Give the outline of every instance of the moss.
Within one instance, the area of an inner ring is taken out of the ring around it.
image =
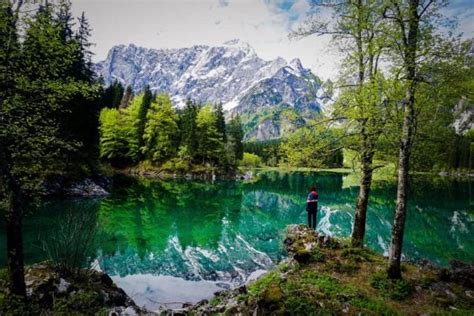
[[[346,248],[348,249],[344,249],[341,253],[341,257],[351,260],[355,262],[371,262],[372,260],[373,253],[367,249],[363,248]]]
[[[59,298],[54,300],[53,305],[53,312],[57,313],[61,313],[74,312],[88,314],[94,314],[102,309],[102,298],[100,294],[96,292],[92,291],[78,291],[75,295],[71,295],[67,298]]]
[[[29,301],[24,301],[21,297],[13,295],[6,295],[2,293],[0,300],[0,314],[5,315],[40,315],[40,309],[39,305],[35,302]]]
[[[351,261],[345,262],[337,261],[333,261],[329,263],[328,263],[325,268],[326,271],[335,271],[335,272],[347,274],[352,275],[356,273],[356,272],[360,270],[360,268],[358,264]]]
[[[372,287],[379,290],[379,292],[382,296],[391,298],[397,300],[402,300],[407,298],[411,295],[413,291],[413,287],[406,281],[402,279],[396,280],[387,278],[386,273],[382,272],[378,272],[373,274],[371,278],[370,283]]]
[[[360,312],[365,315],[369,314],[374,315],[383,315],[392,316],[401,315],[400,313],[389,306],[383,301],[381,300],[365,298],[366,297],[359,297],[357,298],[353,298],[350,302],[351,305],[360,309]]]
[[[213,307],[215,307],[221,303],[221,298],[219,296],[215,296],[209,301],[209,305]]]
[[[268,287],[272,284],[278,284],[280,281],[280,277],[278,272],[274,271],[265,274],[249,285],[248,289],[248,293],[252,296],[256,297],[257,296],[261,296],[264,291]]]
[[[325,254],[320,250],[317,248],[315,248],[311,253],[311,261],[316,262],[324,262],[326,258]]]
[[[282,299],[283,298],[283,294],[281,289],[279,285],[275,283],[272,283],[263,291],[261,299],[261,302],[265,304],[266,305],[278,304]]]

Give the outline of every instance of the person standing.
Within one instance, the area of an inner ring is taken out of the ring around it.
[[[317,214],[318,200],[318,195],[316,187],[314,185],[309,188],[309,193],[307,199],[307,205],[306,209],[308,214],[308,226],[311,228],[316,229]]]

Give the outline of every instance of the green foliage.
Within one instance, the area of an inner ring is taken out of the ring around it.
[[[370,261],[373,259],[371,258],[373,254],[368,249],[364,248],[346,248],[348,249],[344,249],[341,253],[341,257],[349,259],[355,262],[365,262]]]
[[[261,157],[265,165],[272,166],[278,166],[282,157],[280,146],[283,140],[277,139],[273,140],[262,141],[252,142],[244,142],[244,151],[250,153],[255,154]]]
[[[258,156],[257,155],[245,152],[243,153],[243,157],[241,161],[239,161],[239,166],[243,167],[256,168],[262,166],[262,159]]]
[[[275,285],[279,284],[280,280],[279,272],[273,271],[265,274],[252,283],[248,285],[248,293],[252,296],[253,296],[257,297],[262,295],[267,288],[271,285]]]
[[[187,100],[186,105],[179,113],[179,129],[181,134],[180,141],[181,146],[186,149],[186,155],[191,159],[196,158],[197,154],[197,135],[196,118],[199,111],[200,106],[190,100]]]
[[[47,255],[49,260],[54,266],[57,271],[69,275],[84,275],[84,269],[89,268],[95,256],[96,224],[96,217],[94,203],[91,203],[93,207],[89,208],[84,207],[80,210],[74,209],[68,209],[64,222],[60,224],[58,229],[51,234],[42,238],[43,242],[43,248]]]
[[[227,136],[226,125],[223,110],[222,104],[220,102],[216,107],[215,111],[216,121],[216,127],[218,132],[222,135],[222,139],[223,143],[226,143],[227,141]]]
[[[229,126],[225,125],[222,109],[218,106],[215,112],[211,106],[202,106],[188,100],[186,106],[180,110],[173,109],[171,101],[167,95],[163,94],[155,98],[147,87],[144,92],[139,94],[128,101],[126,106],[119,109],[102,109],[100,117],[100,156],[117,166],[136,164],[144,160],[151,162],[154,166],[161,166],[162,171],[184,173],[195,170],[193,164],[203,164],[203,170],[212,170],[233,168],[236,164],[236,157],[242,157],[242,127],[238,116],[230,121]]]
[[[107,107],[112,108],[118,108],[118,107],[123,96],[124,90],[124,88],[121,83],[116,80],[114,80],[104,91],[102,99],[102,103]]]
[[[128,147],[125,118],[118,109],[113,109],[105,108],[101,111],[100,118],[100,153],[101,157],[111,161],[126,161],[128,158]]]
[[[147,114],[147,120],[143,136],[144,142],[144,146],[142,150],[146,158],[156,163],[162,162],[169,158],[173,157],[176,153],[176,141],[178,129],[177,120],[177,116],[172,107],[171,101],[167,95],[162,94],[157,97],[155,101],[153,101]]]
[[[412,294],[413,290],[412,286],[409,283],[402,279],[393,279],[387,278],[386,273],[375,273],[371,278],[370,282],[371,286],[379,290],[380,294],[383,296],[388,297],[392,299],[398,300],[402,300],[408,298]]]
[[[402,315],[397,311],[389,306],[383,301],[378,299],[374,299],[363,297],[357,297],[350,300],[351,305],[362,309],[365,312],[362,314],[377,315],[382,315],[391,316]]]
[[[21,297],[15,295],[11,295],[0,293],[0,312],[5,315],[35,315],[40,314],[40,308],[36,302],[30,302],[26,301]]]
[[[216,163],[223,155],[224,149],[222,140],[223,136],[217,127],[217,116],[214,114],[210,105],[206,105],[200,109],[196,117],[197,139],[197,156],[201,159],[203,163],[210,162]]]
[[[314,168],[335,167],[341,167],[343,162],[342,151],[337,144],[337,140],[341,137],[342,131],[337,129],[327,129],[317,125],[313,127],[304,127],[299,129],[288,137],[288,138],[281,146],[281,151],[285,161],[288,165],[296,167],[310,167]]]
[[[233,162],[243,159],[244,148],[243,141],[243,129],[241,121],[239,116],[237,115],[230,120],[227,133],[228,135],[228,148],[229,148],[228,152],[230,156],[229,160]]]

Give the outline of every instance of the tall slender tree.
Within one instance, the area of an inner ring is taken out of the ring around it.
[[[216,124],[218,132],[222,135],[222,140],[225,144],[227,141],[227,137],[226,124],[223,110],[222,103],[219,103],[216,107],[215,111],[216,119]]]
[[[348,0],[339,2],[327,1],[317,1],[315,5],[333,12],[333,18],[329,21],[319,16],[311,17],[305,24],[292,34],[292,36],[301,37],[315,34],[320,35],[331,35],[336,42],[343,47],[346,54],[343,66],[346,72],[340,86],[346,87],[343,98],[341,98],[332,114],[333,119],[338,120],[345,119],[350,140],[344,142],[360,154],[360,185],[356,206],[354,223],[352,235],[352,245],[356,247],[362,247],[365,234],[366,217],[373,171],[374,170],[373,159],[376,152],[376,147],[384,125],[383,114],[385,105],[382,101],[381,93],[383,86],[380,82],[382,78],[378,76],[379,60],[384,48],[384,43],[382,34],[383,22],[381,1],[371,0]],[[379,96],[368,102],[364,99],[368,89]],[[356,72],[356,79],[349,74]],[[344,141],[345,137],[339,140]]]
[[[419,112],[415,110],[418,94],[419,85],[424,81],[420,66],[421,62],[428,63],[432,57],[438,55],[436,41],[436,36],[433,36],[435,21],[439,16],[439,9],[447,3],[443,1],[423,0],[391,0],[385,10],[385,18],[391,22],[392,32],[388,33],[392,40],[395,62],[400,65],[401,80],[404,88],[404,97],[401,103],[403,114],[403,119],[399,147],[397,194],[395,215],[389,252],[388,276],[392,278],[401,278],[401,271],[400,267],[407,208],[407,196],[411,154],[413,145],[413,139],[417,116]]]
[[[235,160],[242,160],[244,151],[243,140],[243,128],[240,117],[239,115],[235,115],[230,121],[228,127],[228,141]]]

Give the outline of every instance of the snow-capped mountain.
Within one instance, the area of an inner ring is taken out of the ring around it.
[[[168,93],[177,107],[183,106],[187,98],[201,102],[222,103],[229,117],[235,112],[243,116],[246,132],[246,138],[262,140],[281,137],[287,132],[303,124],[305,120],[321,110],[320,88],[321,82],[310,70],[303,67],[299,59],[288,62],[281,58],[268,61],[259,58],[251,46],[239,40],[232,40],[220,46],[212,47],[201,45],[178,49],[149,49],[132,45],[123,45],[115,46],[110,50],[106,59],[96,65],[96,72],[103,77],[107,85],[116,79],[125,85],[131,85],[134,91],[141,91],[148,83],[153,91]],[[279,115],[289,112],[297,115]]]

